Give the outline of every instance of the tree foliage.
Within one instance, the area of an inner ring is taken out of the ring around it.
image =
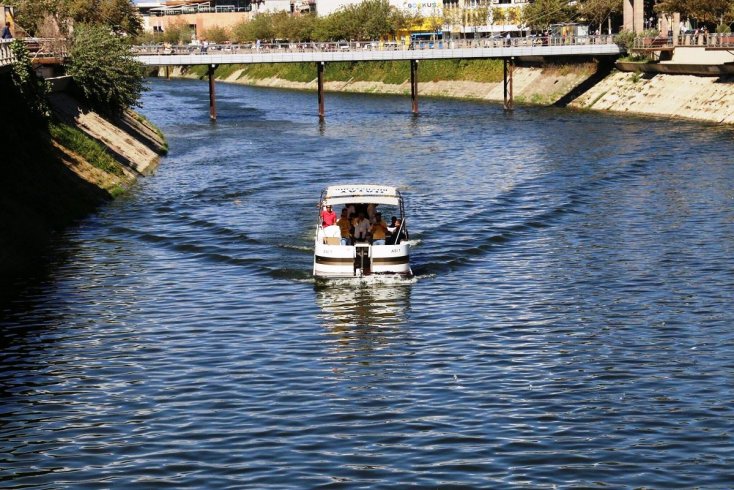
[[[395,36],[400,31],[422,22],[420,16],[411,14],[391,6],[388,0],[364,0],[358,4],[347,5],[326,17],[317,17],[313,14],[299,15],[291,15],[286,12],[264,13],[258,14],[250,21],[239,24],[232,29],[233,40],[237,42],[251,42],[256,40],[269,41],[277,39],[286,39],[297,42],[306,41],[331,41],[344,40],[363,41]]]
[[[547,30],[551,24],[571,22],[575,18],[577,6],[565,0],[537,0],[527,5],[524,10],[524,17],[526,24],[535,30]]]
[[[71,60],[68,68],[68,72],[81,89],[86,97],[96,109],[109,114],[116,114],[129,107],[137,105],[144,88],[145,66],[134,59],[127,44],[105,26],[80,24],[74,31],[71,53]]]
[[[217,26],[212,26],[204,31],[200,37],[202,39],[215,43],[223,43],[230,39],[230,35],[227,29]]]
[[[11,43],[10,47],[15,59],[13,63],[11,77],[14,84],[33,115],[40,120],[48,119],[50,113],[50,109],[46,101],[46,97],[49,91],[49,87],[46,82],[40,79],[36,74],[32,66],[30,56],[26,47],[22,41],[16,39]]]
[[[580,13],[593,25],[601,32],[603,24],[608,19],[614,14],[622,11],[622,0],[585,0],[580,6]]]
[[[692,18],[703,23],[709,23],[730,24],[734,19],[734,1],[730,0],[663,0],[656,4],[655,11],[668,14],[678,12],[684,17]]]
[[[177,19],[176,21],[169,24],[163,33],[162,37],[162,41],[172,44],[185,44],[190,42],[194,36],[194,32],[187,22],[182,19]]]
[[[142,21],[136,9],[131,0],[4,0],[4,3],[15,7],[16,21],[29,35],[38,35],[43,23],[53,18],[60,31],[68,34],[73,30],[73,26],[78,23],[103,24],[115,32],[130,35],[135,35],[142,31]]]

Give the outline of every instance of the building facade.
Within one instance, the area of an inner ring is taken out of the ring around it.
[[[205,2],[197,0],[148,0],[137,5],[143,17],[144,30],[150,32],[164,32],[169,25],[186,23],[197,36],[212,27],[230,28],[242,22],[249,21],[256,13],[281,11],[297,13],[313,12],[320,16],[327,16],[346,6],[359,4],[363,0],[212,0]],[[446,38],[476,38],[522,31],[521,12],[528,0],[389,0],[390,4],[400,10],[419,15],[423,20],[422,25],[414,27],[414,30]]]

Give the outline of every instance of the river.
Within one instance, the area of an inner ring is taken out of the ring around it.
[[[734,477],[734,142],[731,129],[695,123],[523,106],[506,115],[498,104],[422,98],[418,117],[410,114],[410,97],[326,94],[326,123],[318,123],[316,94],[219,84],[217,123],[208,121],[207,85],[201,82],[153,80],[141,111],[164,130],[172,148],[155,175],[56,238],[43,273],[13,285],[18,293],[2,304],[0,374],[0,481],[3,488],[424,488],[731,487]],[[331,183],[393,183],[403,190],[411,235],[414,279],[366,283],[315,284],[311,276],[313,229],[320,190]]]

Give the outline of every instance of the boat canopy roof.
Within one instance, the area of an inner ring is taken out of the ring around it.
[[[369,203],[399,206],[401,202],[402,198],[400,193],[396,187],[379,185],[337,185],[329,187],[325,190],[322,205],[337,205],[355,203]]]

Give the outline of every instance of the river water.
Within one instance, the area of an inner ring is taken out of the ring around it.
[[[421,98],[419,117],[411,116],[409,97],[326,94],[326,124],[318,124],[316,94],[218,84],[219,121],[209,123],[206,83],[154,80],[141,110],[167,133],[171,150],[154,175],[57,238],[46,260],[45,273],[12,286],[19,292],[2,305],[0,373],[0,485],[4,488],[382,488],[386,487],[581,488],[587,487],[730,488],[734,483],[734,140],[730,129],[684,122],[524,107],[506,115],[498,104]],[[315,284],[311,277],[313,227],[320,190],[331,183],[393,183],[403,189],[414,248],[411,260],[416,278],[378,283]]]

